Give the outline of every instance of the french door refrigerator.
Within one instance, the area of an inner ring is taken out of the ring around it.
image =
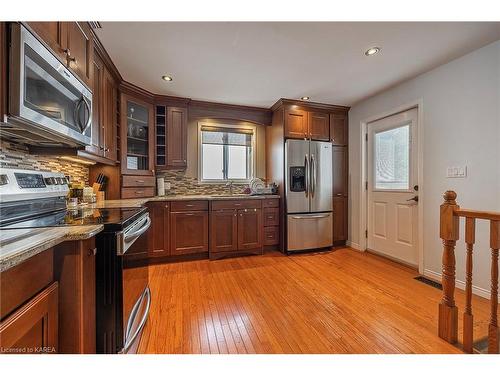
[[[287,232],[286,234],[287,252],[291,252],[329,247],[333,245],[332,183],[332,145],[328,142],[287,139],[285,145],[285,184]]]

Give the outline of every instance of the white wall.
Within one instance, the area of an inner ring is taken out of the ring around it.
[[[424,201],[420,202],[424,208],[424,269],[430,274],[440,274],[442,248],[439,236],[439,206],[442,202],[442,195],[445,190],[455,190],[458,195],[457,202],[464,208],[500,211],[500,40],[460,58],[354,105],[349,114],[350,223],[349,228],[349,239],[354,246],[360,243],[360,157],[361,153],[360,122],[366,119],[420,99],[423,101],[423,127]],[[478,223],[474,259],[474,284],[476,293],[489,291],[490,281],[489,227],[484,223]],[[464,280],[465,258],[464,234],[462,221],[459,246],[457,246],[457,280]],[[445,178],[446,166],[468,165],[468,177],[463,179]]]

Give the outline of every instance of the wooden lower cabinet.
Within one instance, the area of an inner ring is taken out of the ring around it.
[[[238,210],[238,250],[258,249],[262,247],[262,210],[254,208],[255,209],[244,209]]]
[[[233,254],[243,253],[247,252],[260,254],[263,250],[263,221],[261,205],[261,201],[219,201],[212,203],[212,209],[210,213],[210,258],[213,259]],[[230,208],[228,207],[243,207],[241,208]]]
[[[169,202],[149,202],[147,205],[149,210],[149,214],[151,219],[151,228],[148,232],[148,257],[161,257],[170,255],[170,206]]]
[[[347,240],[347,197],[333,197],[333,237],[334,245]]]
[[[30,354],[43,353],[58,353],[58,283],[55,282],[41,292],[28,302],[19,308],[5,320],[0,323],[0,350],[2,354],[13,353],[26,353]]]
[[[171,255],[182,255],[208,252],[209,228],[209,219],[207,211],[184,211],[180,212],[170,212],[170,249]]]
[[[238,217],[237,210],[231,209],[212,211],[210,217],[210,252],[220,252],[233,251],[238,248]]]

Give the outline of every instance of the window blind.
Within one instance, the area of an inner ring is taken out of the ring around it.
[[[213,144],[235,146],[241,146],[252,147],[252,142],[253,130],[249,129],[231,128],[220,127],[212,126],[202,126],[202,144]]]

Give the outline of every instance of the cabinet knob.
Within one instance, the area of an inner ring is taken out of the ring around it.
[[[65,49],[63,51],[68,57],[71,56],[71,52],[69,48]]]
[[[95,249],[89,249],[88,252],[88,256],[95,256],[97,252],[97,248],[93,248]]]
[[[167,203],[165,206],[165,208],[168,208],[169,207]]]

